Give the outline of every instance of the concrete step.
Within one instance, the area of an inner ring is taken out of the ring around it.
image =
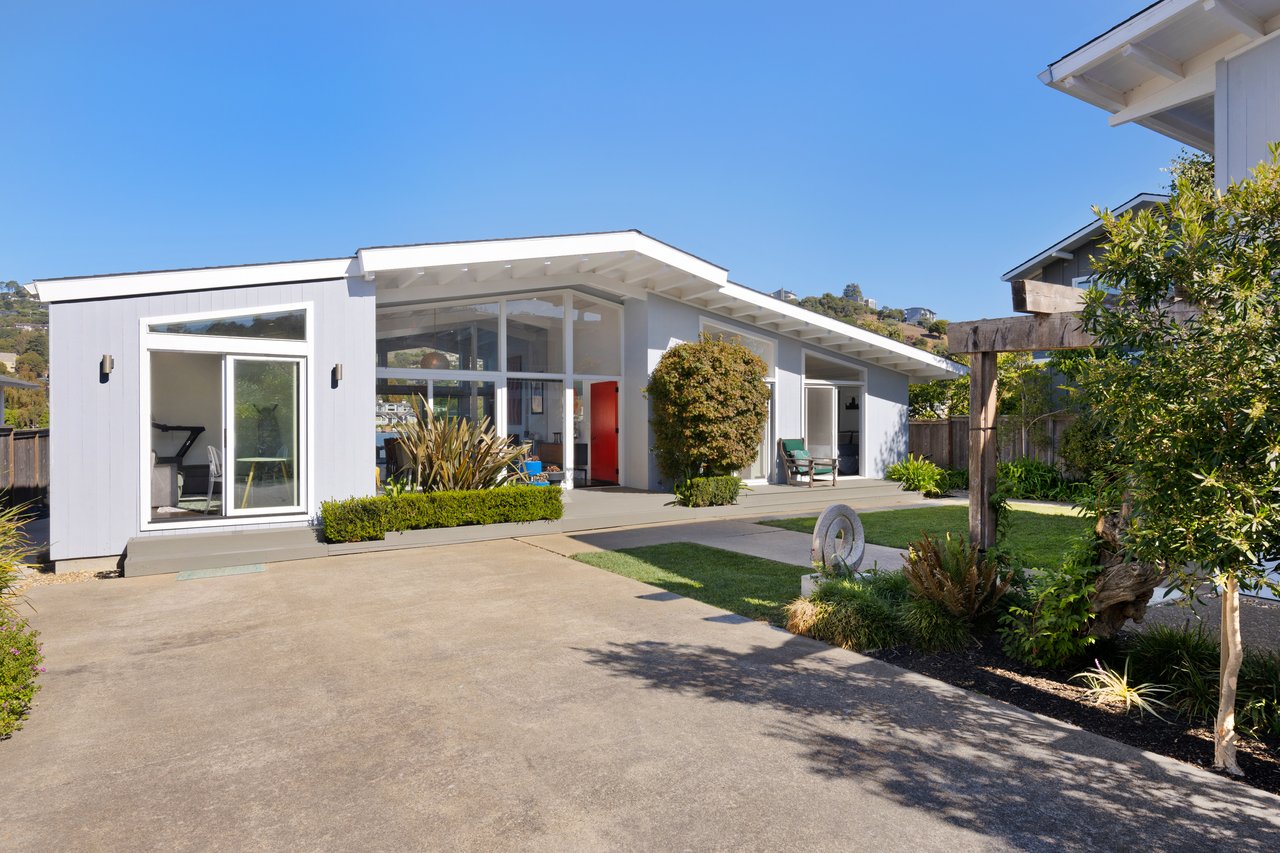
[[[136,537],[130,541],[125,552],[123,573],[126,577],[235,566],[327,556],[329,547],[319,539],[318,530],[294,527],[264,530]]]

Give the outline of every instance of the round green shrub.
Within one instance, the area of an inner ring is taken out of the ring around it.
[[[905,602],[901,612],[903,625],[909,633],[914,647],[923,651],[941,651],[958,650],[970,645],[975,641],[967,621],[953,614],[937,601],[916,597]]]
[[[0,605],[0,739],[4,739],[21,728],[39,686],[37,676],[44,671],[42,654],[37,631],[11,611]]]
[[[644,390],[651,403],[654,450],[659,470],[665,478],[678,483],[693,477],[711,477],[731,474],[753,463],[757,456],[767,420],[769,389],[764,380],[768,367],[762,359],[742,344],[703,334],[699,341],[679,344],[664,353]]]

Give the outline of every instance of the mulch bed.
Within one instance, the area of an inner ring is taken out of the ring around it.
[[[1084,688],[1066,679],[1084,666],[1067,673],[1046,671],[1014,661],[1002,652],[997,638],[991,637],[978,647],[959,652],[927,653],[905,647],[867,652],[869,656],[1014,705],[1148,751],[1191,763],[1212,772],[1213,748],[1211,727],[1189,723],[1163,708],[1160,712],[1169,722],[1147,715],[1142,717],[1135,711],[1127,715],[1120,709],[1097,705],[1086,697]],[[1247,784],[1280,795],[1280,762],[1274,746],[1242,739],[1238,746],[1238,760]]]

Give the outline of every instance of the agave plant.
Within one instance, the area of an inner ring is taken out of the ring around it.
[[[409,462],[404,471],[421,491],[469,490],[493,488],[516,476],[515,463],[526,455],[529,449],[527,445],[513,443],[508,437],[499,435],[487,417],[474,422],[468,419],[437,416],[419,396],[413,403],[414,416],[401,424],[398,430],[400,445]]]
[[[996,561],[986,557],[963,537],[953,537],[948,532],[943,540],[924,534],[920,540],[910,545],[903,572],[916,595],[939,603],[956,616],[971,620],[992,610],[999,599],[1008,591],[1013,579],[1012,573],[1003,572]]]

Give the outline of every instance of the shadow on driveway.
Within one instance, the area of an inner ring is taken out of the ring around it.
[[[638,679],[650,689],[783,711],[792,721],[766,734],[794,743],[814,774],[853,779],[894,802],[924,810],[956,826],[1004,839],[1022,849],[1280,849],[1280,819],[1274,798],[1242,784],[1090,734],[872,660],[841,661],[845,653],[796,636],[777,648],[756,646],[745,654],[714,646],[657,642],[613,643],[598,649],[582,649],[589,663],[622,678]],[[1069,837],[1048,828],[1075,827]]]

